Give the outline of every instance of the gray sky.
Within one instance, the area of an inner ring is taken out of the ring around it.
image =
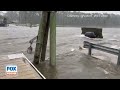
[[[111,15],[111,13],[115,14],[119,14],[120,16],[120,11],[82,11],[80,12],[89,13],[110,13]],[[6,13],[6,11],[1,11],[4,13]]]
[[[110,13],[116,14],[120,14],[120,11],[82,11],[80,12],[89,13],[107,13],[112,14]]]

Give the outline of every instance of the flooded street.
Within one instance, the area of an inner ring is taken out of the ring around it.
[[[117,61],[117,56],[107,53],[101,51],[93,50],[92,52],[92,56],[95,56],[93,57],[91,57],[87,55],[88,51],[88,49],[84,49],[84,48],[80,50],[78,46],[83,47],[83,41],[89,41],[98,44],[106,46],[113,48],[120,49],[120,28],[103,28],[103,39],[91,39],[81,35],[81,28],[79,27],[57,27],[56,35],[56,39],[57,47],[56,46],[57,52],[57,66],[55,67],[50,67],[49,64],[49,44],[48,42],[47,49],[46,61],[36,66],[46,78],[50,78],[54,79],[58,78],[59,79],[63,78],[63,79],[67,78],[71,79],[84,78],[94,78],[92,79],[101,78],[105,79],[108,78],[120,78],[120,72],[115,70],[117,69],[116,68],[113,70]],[[24,53],[28,59],[32,62],[33,61],[35,46],[36,45],[35,40],[32,46],[33,48],[33,53],[31,54],[27,54],[27,49],[29,46],[29,40],[36,36],[38,32],[38,28],[40,27],[32,27],[32,28],[24,26],[19,26],[11,25],[7,27],[0,27],[0,55],[5,55],[19,53]],[[94,57],[97,57],[97,59],[95,58]]]

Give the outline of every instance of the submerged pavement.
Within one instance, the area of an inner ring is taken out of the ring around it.
[[[87,55],[88,50],[86,49],[79,49],[79,46],[83,47],[83,41],[88,41],[103,45],[111,47],[118,48],[120,47],[120,43],[118,39],[120,36],[119,28],[107,28],[103,29],[103,34],[104,38],[102,39],[89,39],[80,35],[81,33],[81,28],[79,27],[57,27],[57,35],[56,40],[57,44],[56,48],[57,50],[57,59],[56,63],[57,63],[56,67],[53,67],[49,66],[49,41],[48,39],[47,51],[46,60],[45,62],[41,62],[40,64],[36,66],[42,73],[46,78],[51,79],[97,79],[120,78],[119,68],[115,65],[116,63],[117,58],[116,56],[94,50],[92,55],[98,57],[96,58],[92,57]],[[29,46],[29,40],[36,36],[38,31],[38,27],[34,27],[30,28],[31,27],[19,26],[11,25],[8,27],[0,27],[0,55],[4,55],[18,53],[24,53],[31,62],[33,61],[35,46],[36,45],[35,40],[32,46],[33,46],[33,53],[31,54],[27,54],[27,49]],[[109,31],[111,30],[116,30],[114,31]]]

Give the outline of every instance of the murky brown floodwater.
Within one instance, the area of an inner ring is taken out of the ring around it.
[[[116,64],[117,58],[117,56],[111,55],[107,53],[104,53],[100,51],[93,50],[92,55],[93,53],[93,56],[99,57],[101,60],[89,57],[87,54],[87,49],[85,49],[79,50],[79,46],[83,47],[83,41],[88,41],[99,44],[119,49],[120,47],[120,39],[119,41],[120,35],[120,28],[104,28],[103,31],[103,39],[90,39],[80,35],[81,33],[81,28],[79,27],[57,27],[57,35],[56,39],[57,47],[56,46],[57,52],[57,63],[56,67],[51,67],[49,64],[49,40],[48,42],[47,53],[46,57],[46,61],[36,66],[44,75],[47,78],[54,79],[58,78],[59,79],[66,79],[66,78],[70,79],[89,78],[120,78],[120,76],[114,65],[109,62]],[[38,27],[28,28],[30,27],[21,26],[17,26],[11,25],[8,27],[0,27],[0,54],[3,55],[15,53],[24,53],[31,62],[33,61],[34,54],[34,50],[33,53],[28,55],[26,51],[29,46],[29,45],[28,41],[37,35],[38,29]],[[34,41],[33,48],[34,49],[35,49],[35,43]],[[104,70],[106,70],[107,74],[106,74]],[[110,61],[108,62],[105,61]]]

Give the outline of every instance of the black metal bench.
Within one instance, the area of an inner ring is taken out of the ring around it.
[[[120,65],[120,50],[112,48],[110,48],[108,47],[95,44],[85,41],[84,42],[84,48],[88,48],[88,55],[91,55],[92,51],[92,49],[96,49],[102,51],[113,54],[118,56],[117,65]]]
[[[86,27],[83,27],[81,28],[82,32],[81,34],[85,34],[87,32],[94,32],[94,33],[96,36],[96,38],[103,38],[102,32],[102,28],[92,28],[88,27],[90,28]]]

